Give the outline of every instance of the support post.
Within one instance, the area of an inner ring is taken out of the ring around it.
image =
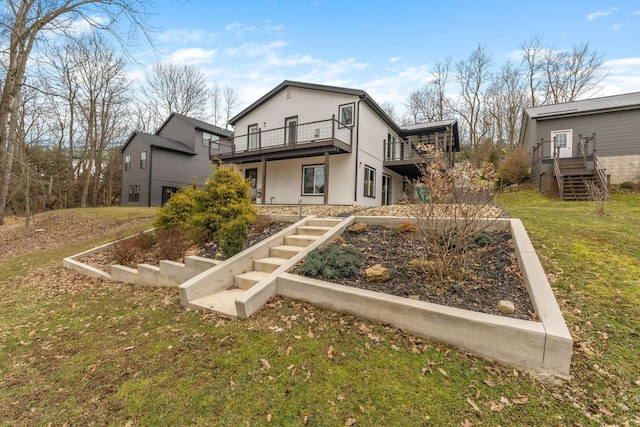
[[[323,199],[324,205],[328,205],[329,189],[329,177],[330,169],[329,171],[330,165],[330,156],[328,151],[325,151],[324,156],[324,201]]]
[[[265,158],[263,157],[261,160],[262,177],[262,181],[261,202],[262,205],[265,205],[266,199],[266,175],[267,163]]]

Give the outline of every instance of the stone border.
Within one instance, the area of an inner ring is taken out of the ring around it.
[[[573,343],[572,339],[545,273],[520,219],[490,220],[489,229],[511,231],[519,264],[527,290],[539,320],[535,322],[464,310],[330,283],[286,273],[274,274],[276,285],[275,294],[285,297],[304,301],[336,311],[351,313],[379,323],[388,324],[415,335],[450,344],[475,354],[525,369],[561,376],[569,375]],[[392,227],[412,219],[397,217],[356,217],[355,221]],[[259,291],[261,287],[272,287],[274,283],[270,280],[256,285],[236,300],[236,305],[257,306],[251,302],[251,294]]]
[[[330,283],[286,273],[290,266],[276,270],[266,279],[255,285],[236,299],[239,317],[247,318],[265,304],[269,297],[276,295],[305,301],[333,310],[347,312],[381,323],[389,324],[415,335],[447,343],[486,358],[497,360],[518,367],[561,376],[569,375],[573,344],[572,339],[545,273],[523,225],[519,219],[490,220],[489,228],[511,232],[520,269],[533,306],[538,317],[538,322],[516,319],[459,309]],[[353,221],[392,227],[415,219],[404,217],[363,216],[349,218],[314,247],[334,241]],[[80,262],[83,257],[109,249],[113,242],[64,259],[62,265],[91,277],[113,280],[111,275]],[[226,262],[211,268],[202,265],[204,273],[197,274],[180,285],[179,290],[183,304],[190,299],[186,295],[211,279],[211,271],[227,271]],[[146,274],[155,269],[169,271],[175,276],[172,282],[180,282],[185,277],[175,271],[177,263],[165,263],[165,267],[146,268]],[[249,256],[245,251],[227,261],[244,265],[256,258],[256,252]],[[259,253],[268,249],[270,244],[265,241],[258,245]],[[299,222],[278,233],[279,237],[290,232]],[[142,285],[160,284],[160,279],[152,279]],[[278,217],[279,220],[287,217],[296,223],[297,215]],[[175,286],[171,284],[162,282],[163,286]],[[187,285],[196,285],[193,290]],[[197,295],[205,289],[199,289]]]

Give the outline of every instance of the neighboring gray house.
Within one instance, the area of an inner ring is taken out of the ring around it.
[[[584,199],[589,197],[587,189],[590,181],[605,189],[609,185],[637,179],[640,174],[640,92],[631,93],[530,108],[524,110],[520,143],[531,153],[531,177],[533,185],[549,197],[558,197],[562,199]]]
[[[196,182],[201,186],[212,173],[212,163],[209,157],[209,145],[216,147],[220,138],[229,138],[233,133],[208,123],[173,112],[154,135],[135,131],[122,148],[123,162],[121,205],[126,206],[161,206],[168,200],[172,193],[181,187]]]

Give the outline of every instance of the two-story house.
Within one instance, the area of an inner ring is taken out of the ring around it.
[[[220,138],[219,143],[211,146],[210,157],[236,166],[254,189],[257,203],[268,204],[323,204],[376,206],[393,203],[413,194],[412,182],[420,176],[419,163],[433,161],[425,147],[432,146],[442,153],[440,162],[446,167],[453,165],[454,153],[460,149],[457,120],[451,120],[433,123],[398,126],[364,90],[289,81],[284,81],[231,119],[230,123],[235,127],[233,138]]]
[[[233,133],[214,125],[173,112],[153,135],[135,130],[121,150],[123,157],[122,187],[121,204],[125,206],[161,206],[170,198],[171,194],[181,187],[195,183],[202,185],[212,173],[212,165],[209,155],[211,146],[216,147],[220,138],[230,138]]]

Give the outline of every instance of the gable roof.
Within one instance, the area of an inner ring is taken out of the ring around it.
[[[159,133],[160,131],[171,119],[173,117],[179,118],[187,123],[194,128],[218,135],[218,136],[229,137],[233,136],[233,132],[195,118],[190,117],[177,113],[171,113],[171,114],[158,129],[155,133]]]
[[[400,131],[397,125],[371,97],[364,90],[325,85],[316,84],[284,80],[284,81],[229,120],[229,124],[234,125],[240,120],[264,104],[276,95],[288,87],[293,87],[332,93],[336,93],[354,96],[358,96],[363,101],[379,116],[391,127],[397,131]]]
[[[640,108],[640,92],[624,94],[581,100],[565,103],[526,108],[525,112],[530,118],[535,119],[543,120],[547,118],[552,118],[593,114],[611,111],[615,111]]]
[[[144,141],[148,143],[150,147],[154,148],[158,148],[166,150],[185,154],[190,155],[196,155],[197,153],[178,141],[138,131],[135,131],[124,146],[122,147],[121,152],[123,152],[125,148],[133,138],[137,135],[143,139]]]

